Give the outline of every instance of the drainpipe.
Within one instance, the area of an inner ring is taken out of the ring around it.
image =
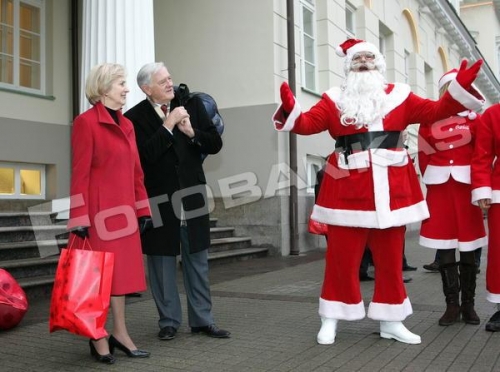
[[[297,145],[296,134],[289,132],[289,165],[291,170],[290,179],[289,213],[290,237],[290,255],[297,255],[301,252],[298,246],[298,203],[297,180]],[[296,90],[295,67],[295,49],[294,26],[294,0],[287,0],[287,34],[288,56],[288,79],[289,85],[295,96]]]
[[[78,27],[79,24],[78,19],[79,0],[71,0],[71,14],[70,18],[71,26],[71,51],[72,55],[71,64],[72,93],[72,112],[73,116],[72,119],[76,117],[79,113],[79,73],[78,75],[79,67],[79,53],[78,42],[79,38],[78,36],[79,32]]]

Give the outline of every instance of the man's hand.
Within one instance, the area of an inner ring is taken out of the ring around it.
[[[480,208],[484,210],[488,210],[490,207],[491,203],[491,199],[487,198],[488,199],[482,199],[478,200],[478,204]]]
[[[139,231],[140,235],[144,234],[144,233],[153,228],[153,222],[151,217],[149,216],[143,216],[138,218],[138,223]]]
[[[183,120],[189,118],[189,115],[186,109],[182,106],[177,107],[171,111],[164,121],[163,126],[164,126],[172,132],[173,128]]]
[[[79,227],[77,228],[71,231],[71,232],[80,238],[84,239],[89,237],[88,227]]]
[[[191,139],[195,136],[194,128],[193,130],[189,117],[186,118],[181,120],[177,125],[178,129],[183,133]]]
[[[295,98],[287,82],[283,82],[280,89],[280,93],[281,97],[282,105],[283,110],[288,114],[290,114],[293,109],[295,105]]]
[[[481,59],[472,64],[470,68],[467,69],[468,60],[464,59],[461,63],[459,70],[456,77],[456,81],[465,89],[468,90],[476,78],[481,67],[484,61]]]

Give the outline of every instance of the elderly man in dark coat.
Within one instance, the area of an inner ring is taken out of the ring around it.
[[[217,154],[222,147],[222,140],[205,110],[202,101],[194,97],[182,105],[175,93],[172,78],[165,65],[161,62],[147,64],[138,72],[137,83],[147,98],[129,110],[125,114],[133,123],[142,166],[145,174],[145,183],[152,209],[154,228],[143,235],[143,251],[147,256],[150,287],[159,312],[159,338],[163,340],[173,340],[181,323],[181,307],[176,280],[176,256],[181,253],[184,283],[187,298],[189,325],[193,333],[202,333],[219,338],[229,337],[230,333],[217,327],[214,322],[208,276],[208,250],[210,243],[210,232],[205,174],[202,165],[202,154]]]

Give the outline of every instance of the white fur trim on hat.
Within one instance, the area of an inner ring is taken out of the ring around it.
[[[371,52],[377,55],[381,55],[379,49],[373,44],[362,40],[356,39],[349,39],[335,48],[336,54],[341,57],[346,57],[352,58],[353,55],[359,52]]]
[[[381,53],[380,52],[376,46],[372,44],[367,42],[362,42],[364,43],[359,43],[355,45],[347,50],[347,57],[351,57],[355,54],[359,52],[371,52],[375,54],[375,55],[379,55]]]

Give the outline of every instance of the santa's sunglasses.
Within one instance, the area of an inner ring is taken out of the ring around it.
[[[352,61],[357,62],[361,60],[362,59],[369,61],[374,60],[376,56],[375,55],[375,54],[368,52],[360,52],[353,55]]]

